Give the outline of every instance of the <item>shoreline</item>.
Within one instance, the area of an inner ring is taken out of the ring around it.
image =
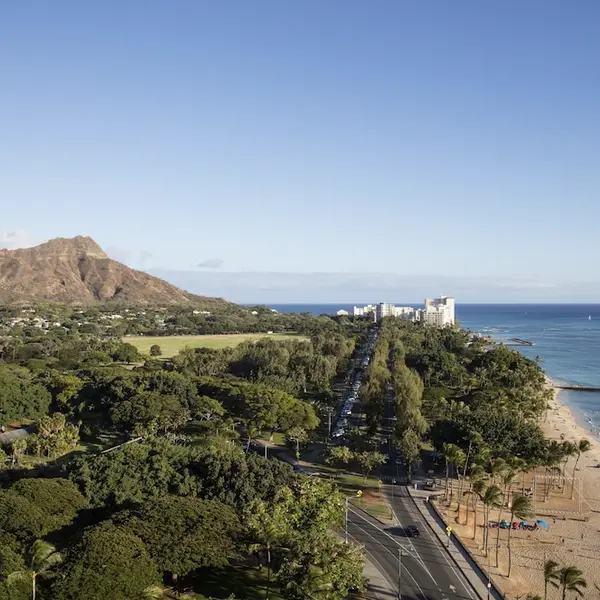
[[[553,398],[549,404],[547,421],[542,421],[541,426],[547,436],[549,432],[545,431],[544,424],[552,422],[551,415],[553,411],[557,411],[561,413],[565,425],[569,425],[568,432],[571,436],[567,438],[567,433],[563,432],[567,440],[573,441],[572,436],[576,434],[580,437],[577,439],[585,438],[589,440],[595,450],[600,453],[600,428],[587,420],[584,412],[573,403],[570,403],[567,398],[569,391],[562,388],[557,387],[558,380],[545,375],[548,388],[553,389]]]
[[[552,493],[547,503],[539,497],[534,509],[537,519],[546,519],[550,526],[548,530],[526,534],[513,534],[513,569],[510,579],[506,578],[507,554],[505,540],[500,547],[500,569],[492,567],[490,571],[494,582],[508,597],[520,598],[524,591],[538,595],[544,588],[543,568],[545,560],[552,559],[563,565],[574,565],[582,570],[589,589],[600,587],[600,486],[600,440],[579,424],[572,408],[564,399],[563,390],[555,387],[552,379],[546,375],[547,387],[553,391],[546,417],[542,416],[539,425],[548,440],[579,442],[582,438],[589,440],[591,447],[589,451],[581,454],[575,471],[575,456],[569,460],[565,470],[567,490],[574,474],[579,483],[574,487],[582,492],[582,501],[578,508],[576,500],[570,499],[571,494]],[[475,555],[481,568],[489,568],[489,561],[482,552],[483,542],[472,537],[470,527],[457,526],[463,541]],[[446,509],[447,519],[456,518],[455,511]],[[548,473],[539,468],[537,474],[545,478]],[[549,594],[549,600],[555,598],[554,594]]]

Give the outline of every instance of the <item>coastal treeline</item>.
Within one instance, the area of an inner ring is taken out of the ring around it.
[[[575,492],[575,473],[580,456],[591,448],[585,438],[575,444],[570,441],[546,439],[540,425],[554,395],[539,364],[515,351],[457,328],[429,328],[398,319],[386,319],[381,325],[381,337],[386,340],[388,374],[381,379],[389,382],[388,391],[379,393],[380,403],[391,390],[395,400],[395,438],[409,481],[414,466],[422,463],[435,470],[443,465],[445,472],[445,500],[457,523],[468,526],[472,523],[473,539],[477,537],[479,508],[483,510],[483,553],[498,569],[502,527],[496,526],[495,536],[490,528],[491,518],[508,519],[506,539],[508,559],[503,575],[510,577],[513,565],[510,523],[535,518],[534,491],[525,489],[525,474],[541,469],[545,474],[540,480],[540,492],[546,501],[554,485],[568,489],[572,498]],[[571,459],[575,461],[572,478],[567,479],[567,465]],[[565,567],[561,573],[575,569],[582,580],[581,572],[574,567]]]
[[[543,372],[537,363],[510,349],[473,336],[470,332],[455,328],[430,328],[400,319],[385,319],[381,326],[383,339],[387,339],[388,354],[387,359],[389,390],[395,399],[396,411],[395,433],[399,444],[409,448],[411,438],[430,443],[439,454],[450,444],[470,453],[470,463],[483,452],[491,459],[498,458],[508,460],[518,456],[532,465],[542,464],[548,459],[551,446],[542,433],[539,422],[551,397]]]

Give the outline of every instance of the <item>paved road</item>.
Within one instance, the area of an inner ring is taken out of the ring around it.
[[[348,519],[348,535],[350,539],[364,545],[368,559],[381,571],[393,589],[397,590],[399,579],[403,598],[442,600],[454,600],[459,598],[475,600],[477,596],[440,546],[438,541],[428,529],[428,525],[422,522],[404,488],[397,486],[394,494],[393,509],[401,525],[390,527],[386,527],[360,510],[350,508]],[[409,524],[416,525],[421,533],[420,538],[409,538],[404,536],[404,529]],[[400,559],[402,553],[402,568],[399,574]]]
[[[7,445],[18,439],[23,439],[27,438],[32,428],[21,428],[8,431],[0,434],[0,446]]]
[[[428,599],[437,600],[476,599],[477,595],[463,575],[458,569],[417,509],[405,486],[389,484],[382,486],[399,525],[387,528],[361,511],[350,510],[348,532],[353,539],[364,545],[368,558],[385,576],[397,591],[399,578],[402,598]],[[397,462],[398,456],[389,440],[392,436],[392,429],[395,404],[391,396],[386,403],[384,425],[380,431],[382,451],[389,455],[388,463],[382,468],[380,474],[385,481],[404,481],[405,476]],[[406,537],[404,533],[407,525],[416,525],[421,535],[417,538]],[[400,550],[402,554],[402,569],[399,575],[399,554]]]

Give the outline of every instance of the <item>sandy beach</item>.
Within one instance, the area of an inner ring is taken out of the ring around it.
[[[511,598],[522,598],[529,593],[544,594],[543,563],[551,558],[561,564],[578,566],[583,572],[588,584],[588,595],[596,594],[596,585],[600,587],[600,467],[600,443],[597,436],[579,425],[570,409],[561,399],[561,391],[554,388],[555,393],[542,428],[548,438],[576,442],[583,438],[588,439],[592,446],[591,450],[580,457],[575,476],[575,498],[571,500],[571,479],[575,462],[574,457],[567,463],[566,479],[561,487],[552,491],[546,502],[542,490],[546,480],[544,468],[537,471],[536,518],[545,520],[550,526],[549,530],[542,529],[533,532],[517,530],[511,533],[512,567],[510,579],[506,577],[508,565],[507,532],[500,530],[499,566],[495,567],[495,549],[497,530],[490,530],[489,564],[483,550],[483,511],[480,505],[478,512],[478,532],[473,540],[473,519],[463,526],[466,516],[462,509],[457,523],[456,503],[449,507],[440,506],[460,537],[485,568],[489,565],[494,583]],[[520,486],[527,488],[532,486],[532,475],[527,475],[513,489],[513,493],[520,493]],[[549,599],[560,597],[559,590],[551,589],[548,594]],[[490,515],[490,521],[498,520],[499,514],[494,510]],[[505,507],[502,519],[510,519],[509,511]],[[578,489],[583,489],[581,504],[579,500]]]

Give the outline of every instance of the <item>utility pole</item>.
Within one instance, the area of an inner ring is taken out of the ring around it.
[[[268,446],[267,442],[265,442],[264,447],[264,458],[267,459],[268,457]]]
[[[346,497],[345,500],[345,542],[347,545],[348,541],[348,497]]]
[[[398,550],[399,559],[398,566],[398,599],[401,600],[402,598],[401,590],[402,574],[402,550],[401,546]]]
[[[490,578],[490,566],[489,553],[488,551],[487,562],[487,580],[488,578],[487,585],[487,600],[490,600],[491,581]]]
[[[332,419],[333,408],[332,407],[328,407],[327,411],[328,415],[328,439],[332,438],[331,437],[331,433]]]

